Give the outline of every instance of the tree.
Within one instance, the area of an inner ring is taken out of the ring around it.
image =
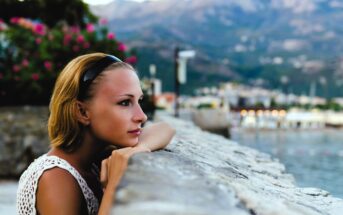
[[[62,23],[50,28],[43,23],[25,18],[16,17],[12,17],[9,24],[0,20],[0,105],[20,105],[25,104],[44,105],[48,104],[54,82],[59,73],[63,68],[71,59],[83,54],[94,52],[101,52],[110,53],[129,63],[133,64],[137,61],[135,56],[130,56],[125,45],[116,39],[114,33],[108,31],[107,27],[102,24],[87,23],[85,29],[78,26],[72,26]]]
[[[89,9],[88,5],[82,2],[82,0],[24,0],[20,1],[16,0],[0,0],[0,16],[5,22],[9,22],[12,17],[22,17],[29,18],[35,20],[39,20],[44,23],[49,27],[53,27],[57,24],[62,21],[66,22],[69,25],[75,25],[85,27],[86,23],[91,22],[97,22],[97,17],[92,14]]]

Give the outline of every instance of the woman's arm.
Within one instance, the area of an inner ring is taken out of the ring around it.
[[[158,122],[160,123],[155,123],[143,128],[142,133],[139,138],[139,144],[135,147],[129,147],[116,150],[113,151],[110,157],[102,161],[101,168],[101,181],[104,187],[104,193],[99,210],[99,214],[101,215],[105,214],[106,215],[110,213],[110,209],[114,206],[115,193],[116,189],[119,183],[122,176],[125,172],[129,158],[134,154],[140,152],[144,152],[157,150],[165,147],[170,142],[172,138],[175,133],[175,130],[165,122]]]
[[[74,177],[67,171],[63,169],[57,168],[52,168],[52,169],[45,171],[39,180],[38,185],[36,196],[36,208],[39,214],[47,214],[51,215],[66,214],[70,215],[75,214],[80,214],[84,213],[83,209],[82,204],[83,195],[81,189],[78,184]],[[87,210],[87,207],[84,208]]]
[[[168,145],[170,142],[175,133],[175,129],[173,129],[170,125],[165,122],[157,122],[159,123],[154,123],[143,128],[141,134],[139,138],[139,142],[137,146],[141,146],[146,147],[151,151],[153,151],[161,149]]]
[[[124,148],[122,149],[113,151],[110,157],[102,161],[101,166],[100,179],[102,183],[104,188],[104,192],[99,209],[98,215],[106,215],[110,214],[110,210],[114,202],[116,189],[118,185],[123,174],[124,174],[127,167],[128,159],[130,159],[126,155],[128,148]]]

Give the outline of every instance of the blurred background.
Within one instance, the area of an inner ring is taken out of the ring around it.
[[[343,2],[335,0],[158,0],[151,1],[117,0],[100,1],[61,0],[0,0],[0,191],[0,210],[13,210],[13,201],[6,196],[15,196],[16,180],[32,159],[47,151],[49,143],[46,134],[47,106],[56,77],[67,62],[78,55],[99,51],[113,54],[134,66],[140,75],[146,98],[143,106],[151,120],[156,112],[162,111],[186,120],[191,120],[203,129],[220,134],[240,143],[270,154],[284,163],[288,172],[293,174],[299,186],[323,188],[338,197],[343,197],[342,179],[343,171],[343,64]]]

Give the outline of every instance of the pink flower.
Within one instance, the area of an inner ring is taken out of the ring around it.
[[[34,25],[31,20],[30,20],[23,18],[19,18],[17,22],[17,24],[23,27],[28,29],[32,29],[34,32]]]
[[[22,66],[27,67],[28,67],[29,63],[30,62],[26,59],[23,59],[22,64]]]
[[[0,21],[0,31],[4,30],[6,25],[5,24],[3,20],[1,18]]]
[[[38,37],[39,38],[36,38],[35,42],[37,42],[35,43],[39,45],[42,41],[42,39]]]
[[[45,35],[45,28],[43,24],[39,23],[35,25],[33,30],[34,30],[35,33],[39,35]]]
[[[101,18],[99,21],[100,25],[106,25],[108,22],[108,20],[104,18]]]
[[[86,25],[86,29],[88,33],[90,33],[94,32],[95,29],[93,24],[89,23]]]
[[[76,34],[80,32],[80,28],[77,26],[72,26],[71,28],[71,32]]]
[[[118,46],[118,50],[121,51],[126,51],[127,48],[125,44],[121,43],[119,43]]]
[[[13,24],[17,24],[19,21],[19,17],[12,17],[10,20],[11,23]]]
[[[32,80],[37,81],[39,78],[39,74],[37,73],[33,73],[31,76]]]
[[[78,52],[80,48],[78,47],[80,46],[74,45],[72,48],[74,52]]]
[[[52,63],[49,61],[45,61],[44,63],[44,67],[48,70],[50,71],[52,68]]]
[[[67,33],[64,37],[63,43],[65,46],[69,44],[69,43],[72,38],[72,36],[68,34]]]
[[[137,57],[135,56],[131,56],[127,58],[126,57],[125,62],[131,64],[135,64],[137,61]]]
[[[4,74],[0,73],[0,80],[3,79],[3,75]]]
[[[13,72],[18,73],[20,70],[21,69],[19,65],[15,65],[12,67],[13,71]]]
[[[89,42],[85,42],[83,45],[83,48],[88,49],[90,46]]]
[[[107,34],[107,37],[109,40],[113,40],[115,38],[115,34],[111,32]]]
[[[83,36],[84,35],[78,35],[77,39],[75,40],[79,43],[83,43],[85,40]]]

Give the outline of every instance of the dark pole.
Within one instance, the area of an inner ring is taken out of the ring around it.
[[[179,86],[180,84],[178,78],[178,57],[179,49],[180,48],[176,47],[174,53],[174,67],[175,83],[175,111],[174,115],[177,119],[179,116]]]

